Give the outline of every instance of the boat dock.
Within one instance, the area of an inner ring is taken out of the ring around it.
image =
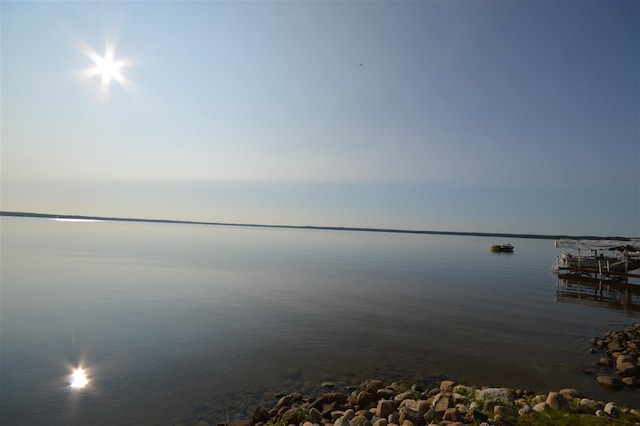
[[[559,279],[578,280],[595,283],[610,282],[634,285],[640,285],[640,242],[631,240],[627,241],[619,240],[557,240],[555,244],[557,248],[564,248],[577,251],[577,254],[565,251],[556,260],[551,269],[552,273],[556,274]]]

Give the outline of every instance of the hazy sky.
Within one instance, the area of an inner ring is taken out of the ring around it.
[[[640,236],[640,1],[468,1],[52,2],[1,2],[2,135],[2,210],[275,224],[357,226],[438,230]],[[110,78],[94,74],[107,49],[122,66]]]

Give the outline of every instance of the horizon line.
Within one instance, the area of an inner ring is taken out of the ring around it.
[[[534,239],[562,239],[566,238],[577,239],[599,239],[630,240],[630,237],[583,235],[552,234],[512,233],[461,231],[442,231],[409,229],[339,226],[295,225],[242,223],[167,219],[120,217],[82,215],[5,211],[0,211],[0,216],[24,217],[31,218],[65,219],[105,221],[158,223],[202,225],[243,227],[271,228],[325,230],[331,230],[357,232],[375,232],[434,235],[481,236],[489,236]]]

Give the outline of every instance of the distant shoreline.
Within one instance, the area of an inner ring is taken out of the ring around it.
[[[606,237],[589,235],[540,234],[498,233],[474,232],[444,231],[417,230],[403,229],[360,227],[350,227],[299,225],[281,225],[201,221],[178,220],[166,219],[136,218],[78,215],[23,212],[0,211],[0,216],[53,219],[89,220],[104,221],[134,222],[176,224],[207,225],[223,226],[246,227],[320,230],[335,230],[340,231],[363,232],[398,233],[411,234],[440,235],[475,236],[485,236],[505,238],[544,239],[554,240],[566,238],[577,239],[600,239],[631,240],[627,237],[611,236]]]

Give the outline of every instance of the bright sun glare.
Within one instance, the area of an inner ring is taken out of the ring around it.
[[[85,56],[93,62],[93,66],[78,71],[78,76],[83,79],[89,79],[95,77],[100,77],[99,96],[103,99],[108,98],[109,87],[112,81],[117,82],[126,89],[132,89],[133,83],[123,75],[123,69],[132,65],[133,61],[131,57],[116,59],[115,54],[115,43],[107,41],[104,55],[97,54],[87,43],[81,42],[79,48]]]
[[[70,387],[77,389],[83,388],[87,386],[89,382],[86,372],[83,368],[78,368],[73,371],[70,377]]]
[[[95,72],[96,74],[101,76],[103,85],[108,85],[112,79],[121,82],[123,77],[119,70],[124,67],[123,61],[115,61],[113,56],[113,52],[106,52],[104,59],[96,55],[93,59],[96,63]]]

